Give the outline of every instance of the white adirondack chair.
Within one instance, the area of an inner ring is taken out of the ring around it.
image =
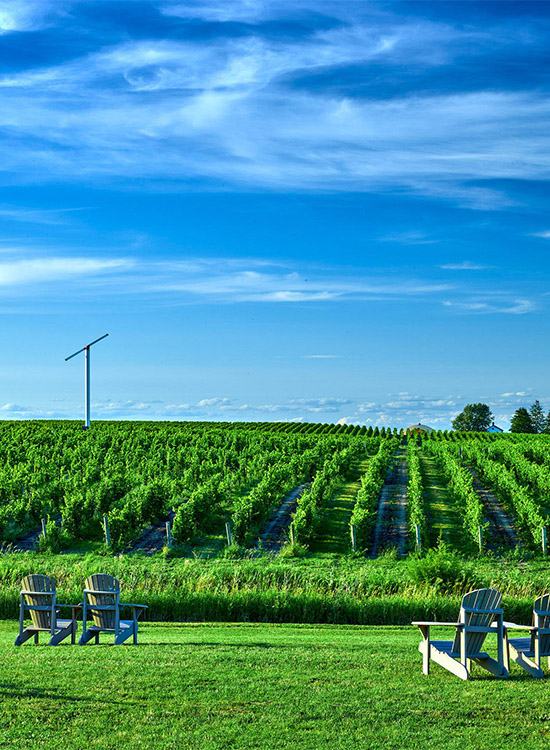
[[[86,579],[82,606],[83,612],[83,632],[79,641],[79,645],[84,645],[94,637],[95,643],[99,644],[99,632],[114,633],[114,645],[120,645],[133,635],[133,643],[137,645],[138,623],[139,616],[147,609],[146,605],[120,603],[120,583],[115,577],[104,574],[95,574]],[[120,615],[122,607],[127,607],[133,610],[132,620],[121,620]],[[91,613],[93,625],[88,625],[88,617]]]
[[[506,659],[511,659],[536,679],[544,676],[541,666],[542,657],[548,657],[550,666],[550,593],[536,598],[534,605],[532,625],[526,626],[504,621],[505,653]],[[528,637],[509,638],[509,630],[526,630],[531,632]]]
[[[505,663],[503,625],[503,613],[499,606],[502,598],[500,593],[493,589],[480,589],[468,593],[462,598],[458,623],[449,623],[416,621],[411,624],[420,628],[423,638],[418,650],[423,654],[423,673],[429,675],[430,659],[462,679],[468,680],[472,661],[499,677],[508,677],[508,670]],[[456,628],[453,641],[431,641],[430,636],[430,626],[446,626]],[[487,635],[492,633],[497,635],[497,649],[498,655],[497,661],[481,650]]]
[[[81,605],[59,605],[56,600],[56,584],[54,579],[44,575],[34,574],[25,577],[22,581],[22,589],[20,593],[20,607],[19,632],[14,645],[19,646],[34,636],[34,641],[37,645],[40,632],[46,632],[50,634],[49,645],[54,646],[58,644],[67,637],[71,636],[71,643],[75,644],[75,636],[77,629],[76,614]],[[71,619],[58,619],[59,608],[65,606],[71,608],[72,612]],[[31,625],[24,628],[25,612],[30,612]]]

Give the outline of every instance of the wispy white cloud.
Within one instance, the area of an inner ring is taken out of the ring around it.
[[[512,301],[503,303],[490,302],[482,299],[473,299],[468,301],[444,301],[443,305],[450,308],[454,308],[458,311],[477,314],[503,314],[522,315],[532,312],[536,309],[536,305],[534,301],[529,299],[516,299]]]
[[[533,236],[545,239],[550,239],[550,230],[545,230],[547,231],[536,232],[538,233],[534,233],[530,236]]]
[[[394,242],[407,245],[415,245],[434,244],[438,242],[438,240],[432,239],[425,233],[420,231],[410,231],[406,232],[402,232],[385,236],[379,239],[385,242]]]
[[[226,398],[215,397],[209,398],[202,399],[196,404],[200,407],[213,407],[228,406],[232,403],[230,399]]]
[[[130,267],[130,261],[123,259],[109,259],[74,257],[48,257],[37,259],[28,259],[0,262],[0,287],[16,287],[29,284],[49,282],[81,277],[87,277]]]
[[[13,32],[34,31],[48,25],[62,12],[63,0],[2,0],[0,7],[0,35]]]
[[[185,276],[179,280],[173,277],[167,280],[151,283],[151,289],[166,292],[183,292],[196,296],[210,296],[214,298],[243,302],[297,302],[328,301],[342,299],[393,299],[429,295],[452,289],[451,285],[407,279],[394,278],[390,279],[349,278],[335,273],[323,276],[310,273],[306,276],[297,272],[283,273],[274,271],[270,273],[248,270],[225,272],[222,268],[217,274],[210,269],[208,275]]]
[[[357,269],[353,277],[347,269],[332,265],[329,269],[306,265],[295,271],[296,264],[250,258],[209,258],[193,257],[165,260],[154,260],[134,257],[52,256],[39,248],[25,248],[7,245],[1,248],[0,285],[5,295],[14,294],[20,297],[45,293],[51,300],[62,281],[71,280],[71,286],[63,289],[64,300],[72,293],[130,298],[147,298],[147,305],[218,303],[312,304],[346,302],[396,302],[435,303],[464,314],[496,313],[520,315],[536,310],[536,300],[500,288],[475,290],[466,286],[408,277],[396,272],[369,274],[369,269]],[[336,359],[343,355],[319,352],[300,355],[303,359],[318,360]]]
[[[288,9],[288,4],[280,1],[266,0],[262,3],[255,0],[218,0],[198,1],[190,0],[186,2],[165,2],[160,5],[162,11],[165,15],[183,18],[190,18],[224,23],[238,21],[249,23],[255,23],[266,18],[272,17],[280,12],[282,8]],[[320,7],[318,2],[303,2],[299,3],[302,11],[307,8],[311,9]]]
[[[84,210],[84,208],[68,208],[46,209],[30,209],[25,207],[5,205],[0,205],[0,217],[14,221],[26,223],[32,223],[48,225],[61,225],[67,222],[67,215],[76,212]]]
[[[0,409],[2,411],[14,412],[21,413],[25,413],[30,411],[30,407],[21,405],[14,403],[5,403]]]
[[[309,90],[287,84],[307,72],[347,65],[367,65],[373,60],[439,65],[427,53],[444,55],[449,41],[464,40],[466,33],[442,25],[416,22],[406,25],[396,21],[390,27],[359,23],[314,31],[300,39],[270,38],[258,32],[244,37],[221,37],[209,43],[161,40],[127,41],[59,65],[0,75],[0,127],[4,128],[3,172],[33,181],[55,179],[96,181],[135,178],[181,182],[191,180],[211,188],[222,184],[236,189],[398,191],[437,196],[484,210],[511,204],[504,192],[479,184],[483,180],[546,179],[548,172],[550,100],[539,92],[483,91],[440,95],[427,93],[381,99],[348,96],[320,88]],[[210,12],[218,17],[248,14],[249,4],[180,4],[165,4],[165,13]]]
[[[449,429],[453,418],[469,403],[481,401],[489,405],[499,426],[506,429],[515,410],[522,405],[528,408],[536,397],[531,390],[511,391],[497,396],[479,392],[472,396],[454,394],[438,397],[432,397],[404,392],[388,395],[387,400],[360,402],[346,397],[292,398],[280,401],[251,403],[224,396],[207,397],[191,402],[167,402],[159,400],[121,399],[108,399],[92,403],[92,412],[96,418],[117,419],[200,420],[243,421],[268,419],[286,421],[320,421],[398,427],[404,427],[420,422],[438,429]],[[37,408],[27,404],[7,403],[0,407],[0,413],[3,419],[60,418],[73,418],[80,410],[80,406],[64,403],[64,410]],[[545,409],[550,408],[550,399],[541,394],[540,399]]]
[[[457,263],[450,263],[441,265],[440,268],[447,270],[485,270],[493,267],[489,266],[480,264],[465,260],[461,262]]]
[[[225,397],[208,397],[193,403],[166,403],[162,401],[113,400],[101,401],[92,404],[92,411],[100,416],[118,418],[137,416],[144,418],[149,417],[160,419],[180,418],[189,419],[251,419],[267,415],[279,415],[289,418],[303,419],[305,415],[336,414],[352,403],[351,399],[330,397],[318,398],[296,398],[285,401],[269,403],[240,403],[236,400]]]
[[[335,359],[343,357],[341,356],[343,355],[331,354],[309,354],[307,355],[301,355],[302,358],[307,359]]]
[[[25,420],[28,419],[61,419],[70,418],[70,415],[56,410],[39,408],[28,405],[23,405],[15,403],[7,403],[0,407],[1,419]]]

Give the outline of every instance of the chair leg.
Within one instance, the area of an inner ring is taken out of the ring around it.
[[[428,640],[424,639],[419,645],[419,651],[421,652],[423,659],[423,674],[428,676],[430,672],[430,645]]]
[[[34,635],[34,643],[37,644],[39,643],[39,636],[38,632],[35,632]]]
[[[94,633],[89,630],[84,630],[79,640],[79,645],[82,646],[89,642],[94,636]]]
[[[510,648],[509,644],[506,639],[504,646],[503,653],[504,666],[505,670],[509,673],[510,669]]]
[[[26,629],[18,635],[15,640],[15,646],[19,646],[28,640],[33,637],[33,635],[37,636],[32,630]]]
[[[523,669],[534,678],[543,678],[544,674],[541,668],[533,661],[522,653],[518,652],[514,649],[512,652],[512,658],[515,663]]]
[[[432,646],[430,647],[430,657],[438,664],[454,674],[461,679],[465,680],[469,680],[469,673],[465,665],[457,661],[447,654],[439,651]]]
[[[484,657],[480,658],[474,658],[473,661],[477,664],[485,669],[495,676],[497,677],[504,678],[504,679],[509,677],[508,670],[501,664],[496,660],[490,657]]]
[[[66,638],[70,636],[71,638],[71,642],[74,646],[75,642],[76,628],[76,621],[72,621],[67,627],[63,628],[57,628],[57,631],[51,637],[49,643],[50,646],[55,646],[57,645]]]
[[[99,632],[95,633],[95,645],[99,645]]]
[[[133,628],[129,628],[119,632],[115,637],[114,645],[120,645],[130,638],[133,634],[135,638]],[[134,643],[136,642],[134,639]]]

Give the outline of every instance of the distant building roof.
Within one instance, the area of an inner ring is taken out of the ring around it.
[[[430,433],[435,431],[434,430],[434,429],[426,425],[424,425],[420,423],[408,427],[405,431],[406,433],[411,432],[421,431]]]
[[[487,429],[487,432],[492,433],[502,433],[505,431],[504,430],[494,424],[494,421],[491,426]]]

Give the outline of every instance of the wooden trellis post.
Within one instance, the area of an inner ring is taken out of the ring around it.
[[[483,530],[481,524],[478,528],[478,537],[479,551],[482,552],[483,550]]]
[[[355,554],[357,551],[356,529],[354,524],[350,524],[350,528],[351,540],[352,550]]]
[[[227,545],[231,547],[232,541],[231,528],[229,523],[225,523],[225,528],[227,540]]]
[[[109,547],[111,546],[109,527],[108,515],[104,515],[103,518],[103,522],[105,538],[106,545]]]
[[[45,519],[41,519],[41,524],[42,534],[45,538],[46,536],[46,530],[47,528]]]
[[[420,525],[416,523],[415,527],[416,539],[416,547],[419,552],[421,548],[421,536]]]
[[[173,539],[170,521],[166,521],[166,530],[167,546],[170,547],[173,545]]]
[[[547,556],[547,529],[544,525],[541,529],[541,533],[542,551],[543,555]]]

